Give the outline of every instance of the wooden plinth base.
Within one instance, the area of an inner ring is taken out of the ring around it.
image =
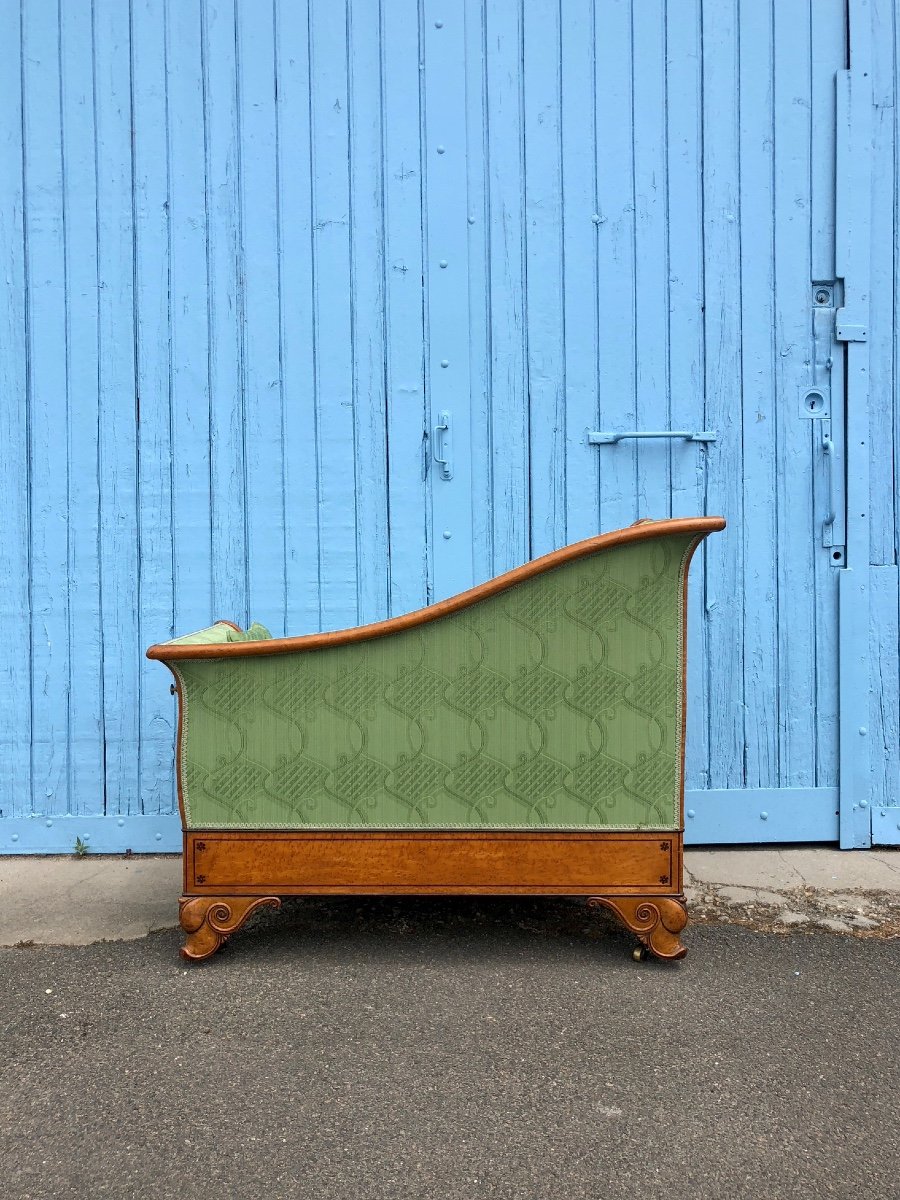
[[[609,908],[655,957],[671,960],[685,956],[678,935],[688,920],[682,894],[682,842],[681,833],[455,832],[270,832],[194,831],[185,834],[185,893],[180,902],[181,925],[187,935],[183,956],[194,961],[208,957],[261,906],[279,907],[281,895],[566,895],[587,897],[589,906]]]

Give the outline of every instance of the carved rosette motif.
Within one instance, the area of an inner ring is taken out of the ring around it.
[[[603,907],[612,911],[627,928],[636,934],[653,955],[662,959],[673,960],[683,958],[687,952],[679,937],[687,922],[687,911],[683,897],[647,897],[618,896],[614,897],[591,897],[587,902],[589,908]]]
[[[181,927],[188,936],[180,954],[186,959],[201,960],[209,957],[217,951],[230,935],[240,929],[250,915],[260,907],[280,908],[281,900],[276,896],[258,897],[248,897],[182,896],[179,901],[179,916]]]

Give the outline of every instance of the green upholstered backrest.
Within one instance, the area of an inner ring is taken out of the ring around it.
[[[182,659],[170,662],[182,690],[181,792],[188,829],[533,829],[672,830],[680,825],[683,576],[694,536],[675,534],[602,550],[562,565],[436,620],[384,636],[313,650],[259,656]]]

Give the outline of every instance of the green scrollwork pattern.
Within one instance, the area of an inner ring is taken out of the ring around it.
[[[683,581],[691,536],[674,535],[597,552],[541,574],[455,614],[380,638],[310,651],[252,657],[182,660],[173,664],[181,681],[183,704],[181,782],[188,824],[192,828],[673,829],[678,825]]]

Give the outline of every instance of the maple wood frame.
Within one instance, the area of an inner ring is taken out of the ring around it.
[[[725,528],[721,516],[649,521],[572,544],[433,606],[377,623],[345,630],[254,642],[151,646],[146,657],[167,662],[183,659],[244,657],[307,651],[379,637],[436,620],[568,562],[606,549],[675,534],[693,534],[683,575],[680,761],[678,765],[679,827],[672,831],[339,831],[184,830],[184,893],[180,901],[180,921],[187,938],[181,954],[192,961],[207,958],[261,906],[277,907],[285,895],[567,895],[588,897],[588,906],[609,908],[639,939],[648,952],[661,959],[679,959],[687,952],[679,936],[687,920],[683,890],[683,811],[687,596],[688,569],[693,552],[706,535]],[[176,757],[179,808],[185,825],[181,780],[181,728],[184,707],[178,677],[174,678],[179,707]]]

